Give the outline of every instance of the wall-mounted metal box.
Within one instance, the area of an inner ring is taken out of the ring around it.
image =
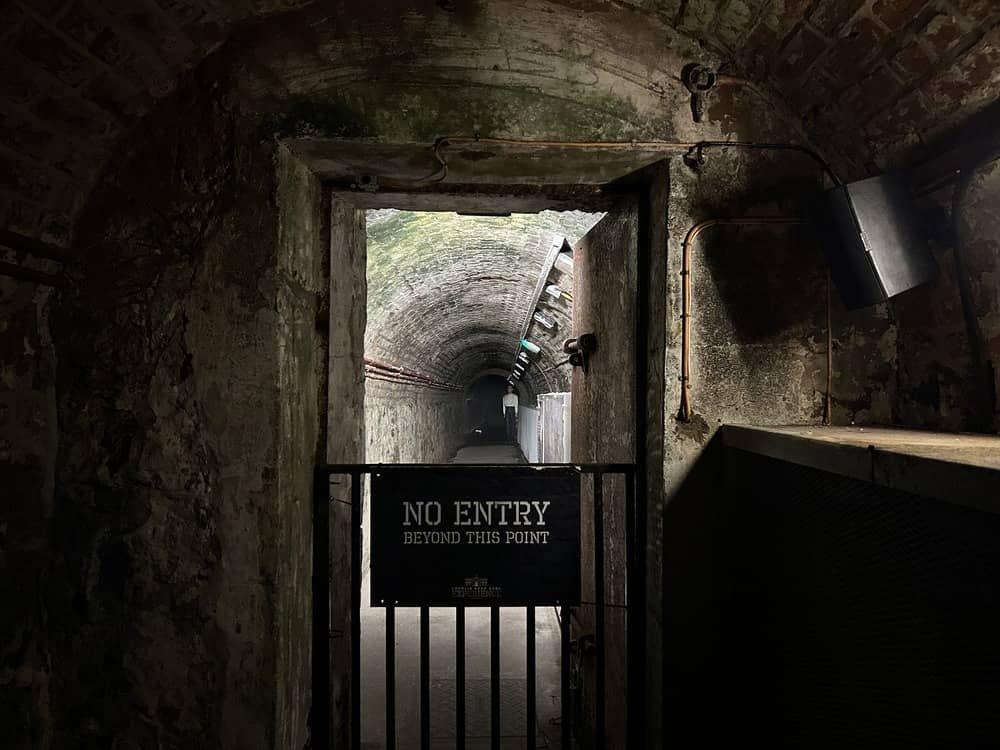
[[[824,244],[834,281],[847,308],[854,309],[879,303],[930,280],[936,274],[936,267],[927,247],[927,240],[912,193],[902,176],[889,174],[836,187],[826,194]]]

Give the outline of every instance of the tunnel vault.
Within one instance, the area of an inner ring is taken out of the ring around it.
[[[366,356],[421,372],[437,380],[465,387],[490,370],[510,373],[525,318],[535,310],[533,295],[553,248],[575,243],[601,216],[580,212],[547,212],[494,217],[435,212],[408,212],[391,210],[370,211],[367,218],[368,320],[365,338]],[[531,393],[568,389],[568,375],[559,372],[560,353],[547,346],[540,354],[539,361],[524,375]]]

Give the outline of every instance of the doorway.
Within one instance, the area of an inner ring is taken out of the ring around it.
[[[394,382],[393,386],[401,385],[411,387],[416,387],[416,381],[421,382],[421,387],[428,386],[436,391],[435,396],[437,407],[449,411],[447,404],[456,402],[453,395],[476,374],[475,369],[468,369],[463,374],[461,362],[449,369],[449,363],[458,362],[456,358],[448,356],[450,343],[454,337],[447,335],[450,329],[439,329],[434,331],[436,341],[440,343],[437,355],[430,360],[434,367],[430,372],[414,367],[412,362],[402,365],[380,358],[373,364],[365,363],[367,367],[377,368],[377,373],[372,373],[383,377],[373,378],[386,382],[390,381],[385,375],[391,375],[395,381],[406,381],[404,382]],[[631,388],[627,378],[621,378],[621,362],[606,361],[602,364],[596,359],[589,364],[591,372],[595,372],[594,368],[608,368],[608,372],[619,372],[619,378],[608,377],[609,388],[623,391],[622,398],[604,399],[615,408],[620,408],[630,398],[635,396],[639,392],[639,388]],[[627,338],[631,338],[634,333],[636,320],[631,319],[619,321],[611,321],[598,317],[599,324],[606,327],[606,332],[611,336],[606,343],[611,344],[623,335]],[[428,201],[428,196],[424,195],[417,198],[411,196],[400,201],[402,205],[418,205],[422,208],[429,205],[440,206],[442,200],[456,200],[460,204],[468,205],[469,195],[459,197],[443,195],[435,197],[433,201]],[[637,268],[642,262],[642,254],[637,251],[636,245],[646,239],[648,248],[648,238],[643,238],[637,228],[642,224],[638,219],[631,224],[633,233],[626,242],[631,242],[632,254],[629,259],[633,269]],[[411,403],[407,408],[410,412],[404,413],[404,417],[396,422],[398,436],[399,430],[421,423],[421,418],[419,412]],[[533,198],[529,199],[528,203],[535,202],[550,205],[565,205],[564,198],[556,199],[542,191],[537,191]],[[638,410],[626,409],[615,412],[616,419],[630,421],[628,432],[634,432]],[[611,571],[604,581],[604,588],[606,592],[613,587],[616,575],[621,579],[622,568],[616,563],[610,563]],[[365,195],[360,196],[352,195],[351,199],[358,202],[354,204],[355,215],[361,214],[359,206],[369,205],[373,198]],[[431,619],[432,630],[438,630],[447,636],[451,634],[447,620],[437,620]],[[593,709],[595,717],[602,710],[607,714],[607,704],[602,701],[602,708],[598,708],[593,702],[591,697],[591,703],[589,709],[586,705],[586,701],[579,702],[587,710]],[[396,619],[397,633],[400,626],[407,633],[413,634],[413,623],[409,623],[404,619]],[[495,352],[500,351],[490,342],[481,340],[478,344],[480,351]],[[623,276],[629,279],[629,283],[641,286],[641,275],[633,271]],[[596,728],[594,718],[579,722],[581,731],[592,730]],[[554,348],[548,356],[552,361],[546,364],[558,366],[563,364],[561,360],[557,361],[555,355],[564,353]],[[613,202],[607,195],[603,195],[595,202],[603,207],[609,207]],[[644,355],[649,350],[645,347],[632,347],[630,356],[640,358],[640,349]],[[403,450],[396,450],[392,462],[406,461]],[[645,522],[645,513],[636,509],[634,521],[638,530],[640,516]],[[517,349],[508,349],[506,353],[508,368],[516,353]],[[569,366],[569,379],[574,382],[579,378],[579,373]],[[595,663],[590,666],[580,668],[586,670],[592,670],[596,673],[603,671],[607,672]],[[458,411],[459,423],[468,419],[468,412],[463,409]],[[333,201],[338,202],[344,198],[343,194],[336,191],[330,194]],[[634,288],[625,290],[625,297],[636,297],[638,291]],[[485,203],[492,206],[503,205],[503,201],[510,198],[506,198],[498,201],[491,199]],[[599,413],[591,416],[591,423],[599,425],[602,421]],[[504,368],[502,362],[497,367],[501,372],[491,374],[497,377],[504,378]],[[475,199],[477,209],[484,205],[484,199],[481,195]],[[601,398],[591,400],[597,410],[601,408]],[[539,374],[533,377],[541,377],[541,373],[551,369],[550,367],[540,368],[536,368]],[[517,746],[524,746],[523,742],[524,738],[516,735]],[[443,305],[444,312],[454,312],[453,306]],[[365,360],[377,360],[366,351]],[[414,336],[403,336],[404,341],[414,341]],[[379,200],[384,201],[396,199],[382,195]],[[356,742],[367,741],[362,732]],[[593,500],[587,512],[594,513]],[[590,642],[585,638],[580,638],[581,643],[585,645]],[[525,200],[523,193],[516,199],[520,202]],[[543,393],[548,389],[536,389],[536,397],[539,392]],[[628,561],[626,557],[621,557],[620,562],[624,564]],[[373,439],[373,433],[367,439],[370,446]],[[608,352],[615,351],[615,346],[608,346]],[[635,376],[639,377],[640,369],[635,368]],[[620,601],[616,601],[613,606],[623,606]],[[403,701],[402,695],[397,695],[397,701]],[[594,617],[595,625],[590,629],[595,629],[598,618]],[[591,544],[594,549],[599,546],[592,541]],[[585,533],[594,534],[592,527],[588,533],[584,528]],[[391,429],[380,434],[391,434]],[[529,315],[533,311],[529,309],[524,312]],[[464,424],[460,426],[459,432],[463,431],[461,427],[468,427]],[[612,560],[620,559],[612,554]],[[457,402],[464,406],[460,397]],[[402,330],[413,331],[404,326]],[[465,377],[459,377],[457,373],[462,373]],[[599,648],[603,649],[605,644],[601,643]],[[336,247],[337,236],[333,238]],[[480,375],[487,378],[489,373]],[[333,671],[336,676],[337,670],[335,666]],[[364,258],[364,250],[359,254]],[[589,572],[593,577],[593,567]],[[640,579],[640,575],[635,575],[635,579]],[[607,684],[600,686],[606,690]],[[476,739],[467,735],[466,739]],[[521,191],[514,190],[510,195]],[[645,395],[645,386],[641,390]],[[397,741],[401,738],[397,732]],[[453,316],[453,318],[460,319],[460,316]],[[485,393],[475,395],[482,395],[485,399]],[[366,408],[366,416],[370,411]],[[418,326],[417,332],[419,336],[420,331]],[[431,656],[432,664],[435,657]],[[584,429],[584,435],[589,433]],[[383,421],[382,426],[388,424]],[[378,632],[371,629],[369,632]],[[588,606],[595,607],[593,603]],[[507,373],[513,372],[507,369]],[[516,689],[510,692],[516,693]],[[620,529],[625,532],[624,527]],[[590,435],[595,431],[591,430]]]
[[[502,443],[506,441],[506,432],[503,412],[498,406],[507,392],[508,384],[507,379],[498,375],[485,375],[474,382],[468,389],[466,399],[466,410],[468,441],[471,443],[488,444]]]

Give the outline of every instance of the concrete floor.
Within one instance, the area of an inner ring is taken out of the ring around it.
[[[525,639],[526,611],[522,608],[501,608],[501,708],[502,748],[524,748],[526,739],[525,708],[526,676]],[[430,608],[431,663],[431,722],[432,748],[455,748],[455,610],[450,608]],[[473,750],[490,747],[490,654],[489,641],[490,621],[488,608],[466,609],[466,747]],[[401,608],[396,610],[396,746],[402,750],[419,747],[419,609]],[[383,609],[362,607],[362,747],[385,748],[385,618]],[[560,710],[559,628],[554,607],[536,608],[537,702],[537,748],[558,746]],[[451,463],[525,463],[518,446],[504,444],[472,446],[461,449]],[[369,579],[364,575],[362,604],[369,602]]]

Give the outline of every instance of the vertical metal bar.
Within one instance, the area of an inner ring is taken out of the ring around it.
[[[594,517],[595,566],[595,641],[596,679],[596,714],[595,721],[596,747],[601,748],[605,747],[606,737],[606,671],[605,644],[605,563],[604,534],[603,473],[596,472],[593,477],[594,485],[593,503]]]
[[[572,717],[571,704],[570,625],[571,609],[567,606],[560,606],[561,653],[560,661],[561,665],[561,750],[571,750],[571,725]]]
[[[351,645],[352,657],[351,682],[351,741],[353,750],[360,750],[361,744],[361,627],[360,623],[362,566],[361,546],[362,542],[361,527],[362,522],[361,493],[361,473],[355,470],[351,475],[351,513],[352,559],[351,563],[352,597],[351,627],[352,631]]]
[[[330,641],[329,512],[329,475],[317,467],[314,471],[313,484],[312,534],[312,687],[311,728],[311,746],[317,750],[330,750]]]
[[[389,604],[386,608],[385,660],[385,680],[386,684],[385,697],[385,712],[386,744],[387,750],[394,750],[396,742],[395,683],[395,607]]]
[[[456,612],[456,750],[464,750],[466,729],[465,723],[465,610],[464,606],[457,606]]]
[[[630,588],[635,600],[629,603],[633,616],[629,623],[629,630],[626,647],[632,649],[632,657],[636,666],[634,682],[629,702],[633,709],[632,719],[634,725],[631,730],[634,743],[629,746],[645,747],[647,738],[647,717],[646,712],[647,696],[646,665],[647,589],[647,518],[645,469],[637,469],[633,477],[635,525],[635,539],[632,571],[628,571],[635,584]]]
[[[534,750],[536,746],[536,659],[535,606],[528,606],[526,614],[526,675],[527,679],[526,692],[526,701],[527,745],[528,750]]]
[[[642,738],[639,732],[641,723],[636,717],[641,710],[642,696],[642,677],[646,665],[636,659],[639,652],[632,642],[638,620],[646,614],[635,609],[637,598],[635,569],[637,564],[635,502],[635,475],[631,472],[625,472],[626,491],[625,506],[626,582],[625,580],[627,662],[626,669],[626,730],[628,747],[637,747]]]
[[[423,605],[420,609],[420,726],[421,748],[425,750],[429,750],[430,746],[430,644],[429,607]]]
[[[662,267],[666,253],[653,244],[657,239],[654,228],[662,216],[661,210],[666,208],[655,199],[660,194],[651,182],[640,200],[636,267],[637,275],[634,327],[635,365],[634,392],[636,499],[636,562],[634,573],[636,577],[636,611],[644,615],[637,619],[635,633],[628,633],[626,648],[638,649],[637,658],[645,670],[645,574],[647,473],[657,461],[650,462],[650,452],[656,453],[660,464],[656,471],[662,472],[662,457],[663,441],[661,416],[664,412],[662,400],[663,386],[661,381],[665,330],[661,320],[651,320],[651,281],[658,278],[656,293],[663,293],[662,279],[666,277]],[[637,740],[633,747],[646,747],[645,690],[645,671],[628,701],[637,703],[635,712]],[[652,180],[669,179],[658,171],[653,175]],[[655,417],[651,433],[650,415]],[[662,241],[666,242],[666,222]]]
[[[501,735],[500,720],[500,611],[498,606],[491,606],[490,628],[491,650],[491,750],[500,750]]]

